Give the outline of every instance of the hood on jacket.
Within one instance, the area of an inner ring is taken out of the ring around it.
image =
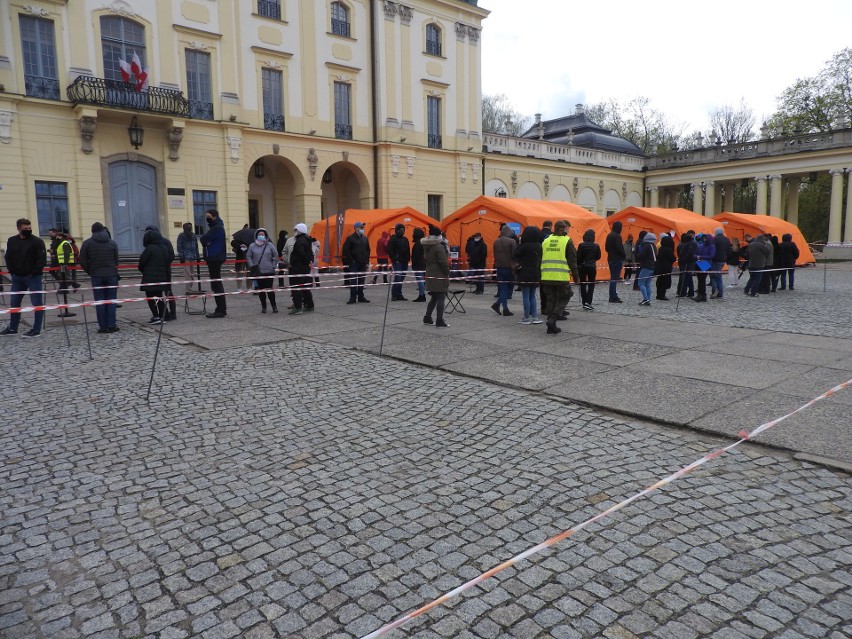
[[[513,231],[509,225],[507,224],[506,224],[502,227],[501,232],[501,237],[510,237],[513,235]]]
[[[108,242],[112,240],[109,234],[106,229],[102,227],[100,230],[93,232],[91,237],[94,241],[99,242]]]
[[[155,231],[159,233],[160,233],[159,228],[155,225],[149,225],[145,227],[145,232],[151,231]]]
[[[612,227],[612,231],[619,233],[621,232],[623,226],[621,221],[618,221],[614,222]]]
[[[258,236],[261,233],[263,233],[268,241],[270,238],[268,231],[264,228],[259,228],[255,230],[254,236],[256,240]]]
[[[385,240],[389,239],[390,236],[388,231],[382,231],[380,238]]]
[[[792,234],[788,233],[786,233],[782,235],[782,242],[788,242],[792,241]]]
[[[674,248],[674,240],[671,235],[665,234],[661,238],[661,247]]]
[[[425,235],[424,231],[421,228],[417,227],[413,230],[413,238],[415,242],[423,239]]]
[[[586,242],[594,242],[595,240],[595,231],[592,229],[588,229],[584,232],[583,237],[583,241]]]
[[[649,232],[644,235],[643,242],[648,243],[656,243],[656,239],[657,239],[654,233]]]
[[[158,230],[154,228],[149,228],[145,233],[143,237],[143,246],[148,246],[152,244],[162,244],[162,237]]]
[[[429,235],[429,236],[422,238],[420,242],[423,247],[441,244],[444,239],[440,236]]]
[[[531,225],[524,228],[521,237],[521,243],[533,242],[540,243],[541,241],[541,233],[538,227],[533,225]]]

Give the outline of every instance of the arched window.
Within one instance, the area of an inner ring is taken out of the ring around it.
[[[350,37],[350,31],[349,10],[342,2],[331,2],[331,32],[336,35]]]
[[[105,16],[100,18],[104,76],[107,80],[122,81],[121,69],[119,64],[119,60],[132,64],[134,52],[139,59],[143,70],[146,66],[146,52],[144,27],[136,22],[120,16]]]
[[[439,27],[433,24],[427,24],[426,29],[426,53],[438,56],[442,55],[441,50],[441,31]]]

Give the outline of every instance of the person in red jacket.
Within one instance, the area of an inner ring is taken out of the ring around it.
[[[383,283],[388,284],[387,274],[389,261],[388,246],[390,236],[387,231],[383,231],[380,238],[377,243],[376,253],[377,257],[377,273],[383,273]],[[371,284],[376,284],[378,278],[378,274],[375,274]]]

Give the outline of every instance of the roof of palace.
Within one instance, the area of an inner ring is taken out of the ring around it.
[[[553,143],[572,144],[576,146],[632,155],[642,156],[643,152],[638,146],[626,139],[612,134],[612,131],[593,122],[584,112],[541,122],[543,130],[541,134],[543,139]],[[539,126],[534,123],[521,137],[533,139],[540,138]]]

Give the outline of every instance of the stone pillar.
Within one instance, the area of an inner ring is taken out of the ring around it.
[[[709,181],[705,183],[706,188],[705,215],[709,217],[715,215],[716,199],[716,185],[715,181]]]
[[[691,186],[693,190],[693,212],[703,215],[703,194],[704,196],[702,185],[704,183],[692,183]]]
[[[757,190],[756,213],[764,216],[767,212],[767,189],[766,178],[762,176],[759,176],[754,178],[757,183]]]
[[[828,171],[832,177],[828,239],[828,244],[841,244],[842,202],[844,179],[844,170],[839,168]]]
[[[650,189],[650,208],[659,208],[659,187],[653,185]]]
[[[726,212],[733,212],[734,206],[734,195],[735,183],[729,182],[724,185],[725,190],[723,210]]]
[[[787,204],[786,220],[792,224],[798,225],[798,217],[799,197],[801,182],[801,178],[796,178],[788,179],[789,189]]]
[[[646,186],[644,190],[644,195],[643,206],[648,207],[650,206],[650,200],[651,196],[650,195],[651,187]]]
[[[849,185],[847,192],[844,237],[844,244],[852,244],[852,192],[852,177],[850,177],[848,181]],[[852,176],[852,168],[846,171]]]
[[[770,183],[770,201],[769,214],[774,217],[782,218],[782,175],[769,175]]]

